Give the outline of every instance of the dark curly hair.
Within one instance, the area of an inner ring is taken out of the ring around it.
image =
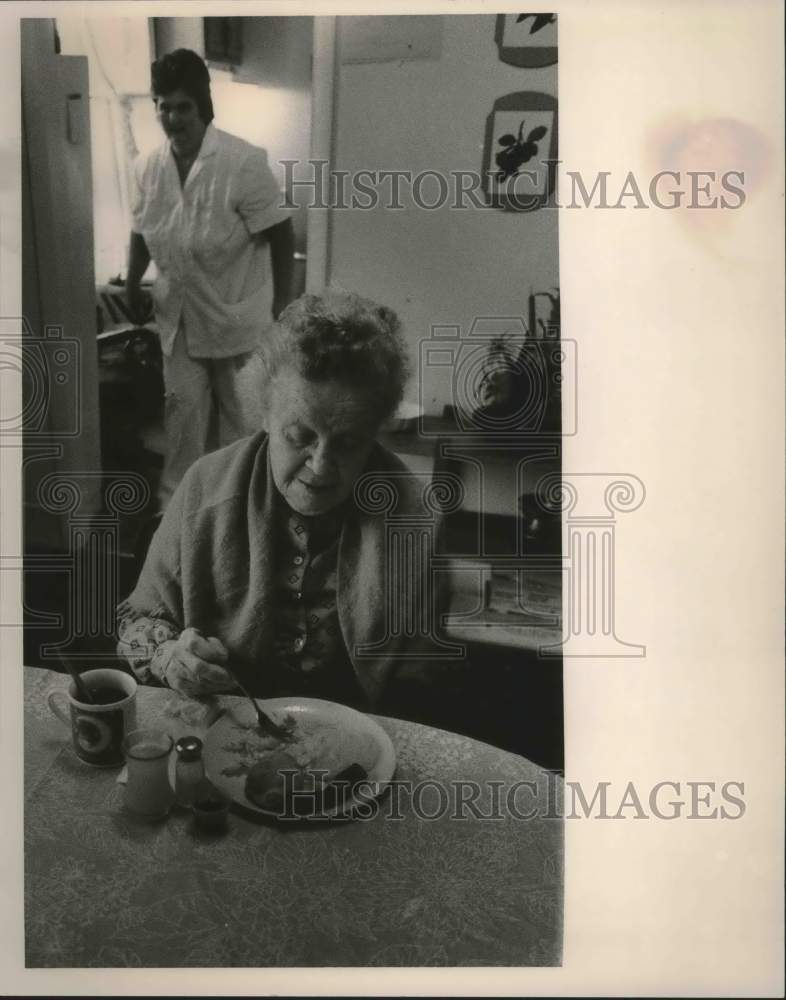
[[[151,66],[151,89],[154,99],[181,89],[196,102],[200,118],[206,126],[215,118],[210,90],[210,76],[205,62],[196,52],[186,49],[178,49],[154,61]]]
[[[283,312],[261,351],[268,378],[273,379],[280,368],[289,367],[306,379],[315,382],[335,381],[366,394],[381,421],[393,414],[403,397],[410,370],[408,354],[399,319],[393,310],[353,293],[327,290],[319,294],[305,294],[290,304]]]

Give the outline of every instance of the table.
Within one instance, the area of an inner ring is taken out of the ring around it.
[[[73,755],[67,729],[52,716],[46,702],[48,692],[67,688],[68,676],[28,667],[25,671],[25,878],[26,962],[28,967],[556,966],[561,960],[563,832],[560,779],[520,757],[458,735],[401,720],[376,717],[393,740],[398,760],[397,777],[406,793],[397,795],[401,818],[392,818],[394,796],[387,795],[374,819],[306,827],[261,823],[231,812],[229,831],[223,835],[198,833],[188,812],[173,812],[166,822],[150,826],[124,812],[117,771],[90,768]],[[165,689],[139,687],[138,724],[165,727],[176,738],[183,727],[167,716],[167,703],[177,696]],[[474,811],[461,806],[455,782],[462,779],[484,783]],[[442,800],[432,781],[448,790]],[[491,795],[499,796],[500,809],[493,809]]]

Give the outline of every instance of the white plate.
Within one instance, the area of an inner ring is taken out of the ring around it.
[[[310,732],[318,729],[328,749],[327,759],[312,763],[312,768],[327,768],[333,775],[353,764],[361,764],[368,776],[368,787],[364,781],[358,796],[320,814],[329,817],[348,813],[356,806],[380,795],[392,779],[395,769],[395,752],[389,736],[373,719],[344,705],[318,699],[300,698],[260,699],[260,706],[278,722],[288,714],[295,719],[295,740],[299,726]],[[256,719],[250,702],[238,700],[210,728],[205,736],[203,755],[207,777],[225,796],[245,809],[262,816],[277,817],[277,813],[262,809],[247,798],[245,792],[246,775],[226,775],[221,771],[239,760],[237,752],[225,748],[254,725]]]

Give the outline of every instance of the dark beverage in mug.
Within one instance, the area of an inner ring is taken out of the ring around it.
[[[82,702],[72,681],[67,693],[55,692],[49,695],[48,702],[53,712],[71,728],[72,742],[76,755],[85,762],[97,766],[118,766],[124,763],[123,741],[126,735],[136,727],[136,680],[120,670],[96,669],[83,672],[81,677],[94,703]]]
[[[93,702],[102,705],[114,704],[118,702],[122,702],[127,696],[126,692],[121,689],[116,687],[100,686],[90,686],[88,690]]]

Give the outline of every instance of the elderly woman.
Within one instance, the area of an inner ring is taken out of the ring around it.
[[[268,377],[266,430],[201,459],[187,473],[155,534],[137,586],[122,609],[119,649],[142,681],[156,680],[189,696],[232,690],[234,682],[228,668],[259,696],[296,695],[321,697],[364,708],[379,708],[413,717],[436,716],[427,711],[428,687],[442,701],[462,664],[456,650],[439,637],[439,616],[445,596],[428,563],[437,520],[427,501],[428,489],[376,441],[377,431],[401,400],[409,368],[398,321],[393,311],[351,294],[306,295],[285,309],[265,357]],[[401,576],[391,561],[402,548],[423,541],[424,525],[428,542]],[[390,526],[414,525],[409,541],[391,541]]]
[[[166,455],[158,494],[164,507],[188,466],[208,451],[214,411],[219,444],[227,444],[250,433],[252,416],[243,397],[241,370],[289,299],[294,239],[289,210],[285,207],[265,151],[215,127],[208,69],[199,54],[181,48],[153,62],[151,89],[166,142],[137,161],[126,292],[130,311],[137,322],[143,322],[149,307],[139,284],[152,258],[159,272],[152,292],[164,359]]]

